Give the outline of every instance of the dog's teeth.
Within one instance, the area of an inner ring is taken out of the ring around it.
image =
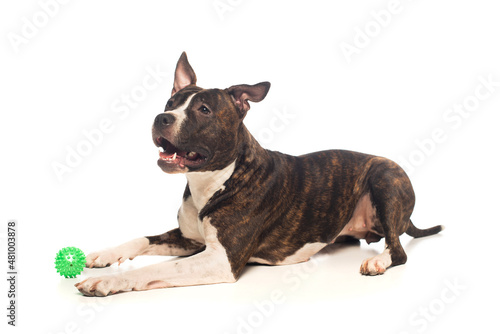
[[[162,152],[164,152],[164,148],[163,147],[159,147],[159,151]]]
[[[191,158],[195,156],[197,153],[195,152],[190,152],[186,155]]]
[[[172,160],[175,160],[177,156],[177,153],[175,152],[172,158]]]

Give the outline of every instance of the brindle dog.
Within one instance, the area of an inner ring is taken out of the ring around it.
[[[365,275],[376,275],[384,273],[388,267],[405,264],[407,257],[398,238],[403,232],[417,238],[441,232],[442,226],[421,230],[415,227],[410,219],[415,201],[415,196],[409,179],[401,167],[386,158],[343,150],[330,150],[298,156],[263,149],[243,124],[243,120],[250,107],[249,102],[259,102],[267,95],[271,83],[264,82],[253,85],[238,85],[223,89],[204,89],[196,86],[196,76],[183,52],[177,64],[172,95],[166,105],[165,111],[156,117],[152,130],[153,143],[160,149],[158,164],[165,173],[186,173],[187,183],[178,217],[179,227],[162,235],[138,238],[118,247],[88,255],[87,267],[103,267],[142,255],[190,256],[119,274],[92,278],[75,285],[84,295],[103,296],[121,291],[137,290],[228,282],[235,282],[248,262],[276,265],[292,264],[305,261],[326,246],[344,237],[364,239],[369,243],[385,238],[386,247],[383,253],[363,261],[360,271]]]

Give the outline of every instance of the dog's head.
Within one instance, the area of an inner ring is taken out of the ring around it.
[[[241,129],[243,119],[250,108],[248,101],[258,102],[264,99],[270,87],[270,82],[264,82],[253,85],[240,85],[232,86],[226,89],[204,89],[196,86],[196,76],[187,59],[186,53],[183,53],[177,64],[171,97],[166,104],[165,111],[157,116],[154,121],[152,132],[154,143],[160,150],[160,157],[157,163],[163,171],[169,173],[182,173],[194,171],[211,171],[221,169],[233,162],[237,155],[238,141],[238,134]]]

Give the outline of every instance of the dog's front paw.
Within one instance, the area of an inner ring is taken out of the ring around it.
[[[109,266],[117,262],[121,263],[125,261],[127,257],[124,258],[124,254],[119,253],[114,249],[108,249],[110,250],[105,250],[98,252],[90,253],[86,258],[86,267],[91,268],[100,268]]]
[[[75,284],[75,287],[83,294],[87,296],[93,296],[102,297],[122,291],[126,291],[129,289],[130,281],[122,279],[116,276],[110,275],[111,276],[106,276],[91,278],[89,278],[79,283]]]
[[[86,266],[89,268],[100,268],[109,266],[117,262],[120,264],[128,259],[132,259],[139,255],[146,249],[149,244],[148,238],[139,238],[114,248],[108,249],[98,252],[90,253],[86,258]]]

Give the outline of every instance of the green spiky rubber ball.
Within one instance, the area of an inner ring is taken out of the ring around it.
[[[67,247],[60,250],[57,254],[55,260],[55,267],[62,277],[63,276],[66,278],[74,278],[82,272],[86,262],[86,258],[84,253],[79,248],[73,247]]]

